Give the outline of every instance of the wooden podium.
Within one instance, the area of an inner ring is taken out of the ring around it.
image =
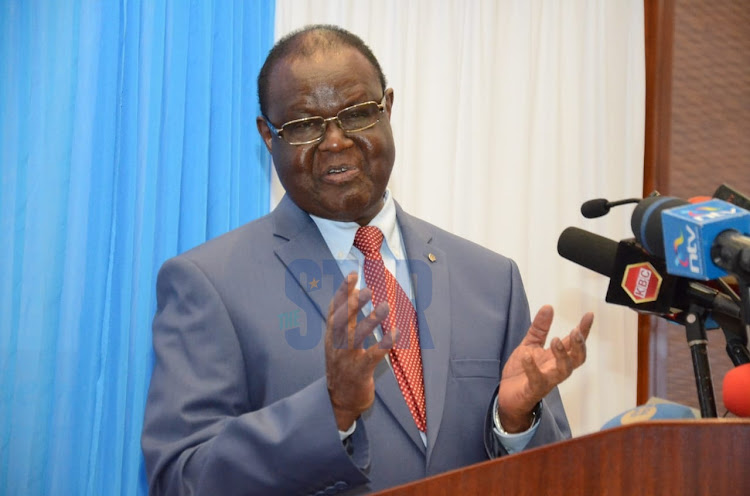
[[[518,496],[563,495],[623,495],[673,495],[750,496],[750,420],[734,419],[697,419],[693,420],[643,422],[614,428],[459,469],[376,493],[380,496],[421,496],[498,494]]]

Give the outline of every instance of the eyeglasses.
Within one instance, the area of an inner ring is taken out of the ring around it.
[[[289,145],[302,145],[314,143],[322,139],[326,131],[329,122],[335,121],[345,133],[354,133],[369,129],[379,122],[381,113],[385,110],[386,95],[384,95],[380,103],[370,101],[354,105],[341,110],[334,117],[326,118],[318,116],[293,120],[285,123],[278,130],[264,114],[263,116],[272,132],[277,136],[284,139]]]

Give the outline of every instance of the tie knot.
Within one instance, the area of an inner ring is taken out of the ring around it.
[[[375,226],[363,226],[358,229],[354,239],[354,246],[358,248],[365,256],[366,259],[380,259],[380,249],[384,238],[383,234],[379,228]]]

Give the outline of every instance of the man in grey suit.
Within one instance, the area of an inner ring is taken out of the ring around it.
[[[165,262],[157,282],[158,309],[152,326],[156,357],[141,440],[152,494],[363,494],[571,436],[556,386],[585,361],[585,341],[594,318],[589,312],[563,340],[556,338],[545,348],[553,310],[545,305],[532,321],[516,263],[404,213],[386,189],[396,154],[389,120],[395,96],[371,50],[355,35],[334,26],[312,26],[281,39],[269,55],[258,78],[261,112],[256,125],[271,154],[286,195],[274,212]],[[361,226],[375,226],[384,239],[381,250],[385,276],[409,301],[380,299],[363,269],[365,255],[356,240]],[[396,352],[406,336],[418,345],[410,381],[397,376],[403,365]],[[387,320],[399,307],[415,314],[413,330],[399,329]]]

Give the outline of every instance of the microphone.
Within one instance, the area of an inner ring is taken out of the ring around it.
[[[678,198],[658,196],[646,198],[637,205],[631,218],[631,226],[636,239],[648,252],[666,258],[666,270],[673,275],[702,280],[716,279],[731,273],[750,276],[750,239],[745,234],[750,232],[750,212],[722,200],[712,200],[692,205]]]
[[[634,240],[624,240],[618,243],[578,228],[570,227],[563,231],[558,242],[558,254],[570,260],[611,278],[605,301],[626,306],[640,312],[652,313],[685,326],[687,340],[690,347],[702,417],[717,417],[712,382],[706,349],[706,329],[717,327],[712,315],[727,315],[721,320],[732,322],[732,328],[739,326],[733,321],[742,315],[740,307],[730,298],[714,289],[682,277],[673,276],[664,271],[664,261],[647,253]],[[724,329],[727,340],[727,350],[733,360],[744,361],[748,351],[742,343],[742,335],[736,336]],[[587,249],[593,249],[597,256],[587,256]],[[730,340],[738,346],[729,347]],[[736,350],[737,356],[731,356]]]
[[[639,198],[632,198],[611,202],[602,198],[585,201],[581,206],[581,214],[586,218],[597,218],[606,215],[612,207],[630,203],[637,203],[641,201]]]
[[[560,235],[557,246],[558,253],[563,257],[575,263],[610,278],[614,270],[614,265],[617,251],[618,243],[610,239],[576,227],[567,227]]]
[[[714,198],[723,200],[738,206],[746,210],[750,210],[750,198],[749,198],[726,184],[721,184],[717,189],[713,195]]]
[[[671,208],[688,205],[687,201],[678,198],[662,196],[653,196],[642,199],[635,208],[631,217],[631,227],[636,239],[647,252],[662,257],[665,251],[664,247],[662,219],[661,212]]]
[[[723,402],[727,409],[739,417],[750,417],[750,364],[744,364],[730,370],[724,377],[722,390]]]
[[[558,253],[564,258],[609,278],[610,282],[605,301],[611,303],[628,307],[640,312],[651,313],[681,323],[678,314],[687,311],[692,303],[712,311],[725,315],[729,321],[740,318],[740,307],[730,298],[714,289],[694,281],[668,274],[664,269],[664,261],[647,253],[632,240],[615,241],[576,227],[568,227],[561,234],[558,241]],[[712,322],[712,328],[719,327]]]

